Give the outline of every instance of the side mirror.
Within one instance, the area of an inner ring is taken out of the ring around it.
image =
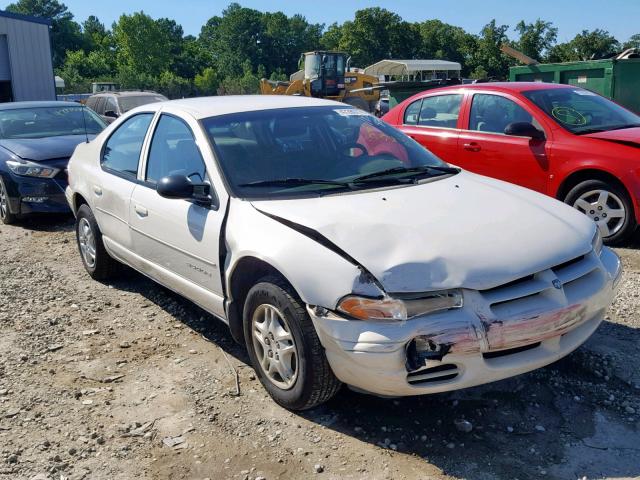
[[[536,128],[532,123],[528,122],[514,122],[506,125],[504,132],[506,135],[515,136],[528,137],[535,140],[543,140],[546,138],[544,133]]]
[[[108,110],[104,112],[104,116],[112,118],[117,118],[118,116],[116,112],[112,110]]]
[[[159,180],[156,186],[156,190],[160,196],[170,199],[180,199],[193,200],[197,203],[204,206],[212,207],[216,210],[219,204],[216,197],[212,198],[211,188],[208,183],[193,183],[187,176],[176,174],[164,177]]]
[[[171,199],[189,199],[193,197],[194,193],[194,185],[185,175],[171,175],[161,178],[158,182],[156,188],[157,191],[160,196]]]

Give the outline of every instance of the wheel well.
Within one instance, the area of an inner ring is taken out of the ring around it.
[[[75,193],[73,199],[74,213],[77,213],[80,207],[84,204],[89,204],[86,200],[81,194],[77,193]]]
[[[228,306],[227,315],[231,332],[234,339],[239,343],[243,344],[244,340],[243,323],[243,310],[246,297],[250,289],[262,278],[268,275],[275,275],[280,277],[290,285],[292,285],[281,272],[267,262],[254,257],[245,257],[239,260],[231,276],[229,291],[231,301]]]
[[[563,181],[556,194],[556,198],[561,201],[563,201],[570,190],[580,183],[587,180],[599,180],[614,184],[623,189],[628,195],[629,193],[624,185],[618,178],[611,174],[601,170],[592,169],[588,169],[572,173]]]

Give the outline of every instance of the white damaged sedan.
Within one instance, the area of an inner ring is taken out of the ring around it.
[[[330,399],[343,383],[361,391],[390,396],[425,394],[468,387],[509,377],[549,364],[577,348],[596,330],[612,300],[622,269],[617,255],[604,246],[592,221],[569,206],[533,191],[466,172],[442,162],[408,137],[374,117],[340,103],[298,97],[247,96],[191,99],[145,105],[118,119],[91,142],[79,145],[70,161],[67,198],[75,214],[78,245],[85,268],[94,279],[105,280],[124,263],[186,297],[228,324],[235,340],[244,343],[261,382],[275,400],[289,409],[307,409]]]

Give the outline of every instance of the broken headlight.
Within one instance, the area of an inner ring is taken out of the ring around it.
[[[355,319],[371,321],[401,321],[436,312],[456,308],[463,307],[463,297],[460,290],[454,289],[419,294],[403,295],[395,297],[386,296],[381,298],[370,298],[350,295],[343,298],[338,305],[338,311],[346,314]]]

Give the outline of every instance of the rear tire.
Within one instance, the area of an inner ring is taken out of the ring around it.
[[[277,403],[290,410],[303,410],[311,408],[327,401],[335,395],[341,387],[341,383],[332,372],[323,349],[312,322],[301,302],[289,284],[278,276],[267,276],[259,281],[249,292],[245,302],[243,316],[245,343],[253,366],[263,386]]]
[[[18,220],[18,216],[10,212],[9,196],[3,180],[0,177],[0,219],[4,225],[9,225],[14,224]]]
[[[595,179],[581,182],[572,188],[565,197],[564,202],[584,213],[594,221],[602,233],[604,242],[608,245],[618,245],[624,243],[635,232],[637,225],[635,219],[633,204],[628,194],[624,188],[613,183]]]
[[[82,262],[88,274],[95,280],[101,281],[106,280],[114,276],[119,272],[121,264],[112,258],[107,252],[103,244],[102,235],[91,209],[87,204],[82,204],[78,210],[76,218],[76,238]]]

